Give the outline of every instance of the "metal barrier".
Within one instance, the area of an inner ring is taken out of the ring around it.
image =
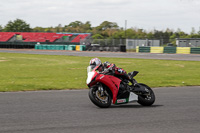
[[[163,53],[176,53],[176,47],[164,47],[164,49]]]
[[[189,47],[141,47],[137,46],[136,49],[137,54],[138,52],[149,53],[169,53],[184,54],[200,54],[200,48],[196,48],[192,47],[193,48]]]
[[[34,49],[36,44],[35,42],[0,42],[0,48],[7,48],[22,49]],[[49,42],[43,42],[39,44],[42,45],[54,45],[56,48],[56,45],[79,45],[79,43],[73,43],[65,42],[67,43],[55,42],[57,43],[53,42],[55,43]]]
[[[163,53],[163,47],[151,47],[151,49],[150,53]]]
[[[194,54],[200,54],[200,47],[198,48],[191,48],[191,53]]]
[[[150,47],[139,47],[139,52],[150,53]]]
[[[85,45],[48,45],[40,44],[36,44],[35,47],[35,49],[40,50],[70,50],[73,51],[71,50],[81,51],[85,51]]]

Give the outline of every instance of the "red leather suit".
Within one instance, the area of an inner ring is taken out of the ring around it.
[[[103,63],[104,69],[108,69],[113,70],[114,74],[114,76],[123,78],[124,79],[130,80],[129,76],[128,76],[126,71],[124,69],[116,67],[116,65],[108,62],[104,62],[106,63]]]

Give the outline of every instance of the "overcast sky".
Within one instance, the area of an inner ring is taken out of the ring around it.
[[[175,31],[179,28],[183,31],[190,33],[193,26],[198,32],[200,28],[200,0],[1,0],[0,5],[0,25],[5,26],[10,20],[12,21],[18,18],[23,20],[27,22],[33,28],[37,26],[48,27],[52,26],[54,27],[60,24],[63,26],[75,21],[80,21],[84,23],[89,20],[93,27],[100,25],[104,21],[116,22],[120,27],[125,27],[125,20],[127,20],[127,28],[135,27],[144,29],[148,31],[155,29],[160,30],[164,30],[167,28],[174,29]]]

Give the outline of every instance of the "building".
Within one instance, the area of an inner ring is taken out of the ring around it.
[[[156,40],[142,39],[126,39],[126,49],[136,49],[136,46],[160,46],[160,40]]]
[[[177,47],[200,47],[200,38],[176,38],[176,43]]]

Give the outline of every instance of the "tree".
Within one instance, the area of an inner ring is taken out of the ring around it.
[[[85,33],[86,32],[91,32],[92,28],[91,29],[91,24],[88,20],[86,23],[81,26]]]
[[[44,31],[47,32],[52,32],[53,27],[47,27],[47,29],[46,27]]]
[[[29,24],[28,24],[24,21],[20,19],[17,19],[15,20],[12,22],[13,21],[9,21],[7,25],[5,26],[4,31],[9,32],[29,32],[33,30],[31,29]]]
[[[91,37],[94,39],[103,39],[104,37],[103,36],[99,34],[96,34]]]
[[[124,34],[124,38],[133,39],[137,39],[139,37],[137,35],[139,34],[137,34],[135,29],[131,28],[132,29],[127,29],[126,32],[126,38],[125,36],[125,32]]]
[[[33,32],[44,32],[45,30],[45,28],[41,27],[35,27],[34,29],[33,27]]]
[[[78,31],[78,33],[81,32],[82,33],[91,32],[92,30],[90,22],[88,21],[85,23],[80,22],[82,21],[74,21],[76,22],[72,22],[68,25],[64,25],[66,26],[64,27],[67,32],[77,33]]]
[[[118,23],[113,22],[105,21],[101,23],[100,26],[97,27],[99,31],[100,30],[112,29],[116,29],[120,27],[116,24]]]
[[[65,27],[69,27],[76,28],[84,24],[80,21],[74,21],[76,22],[71,22],[70,24],[65,26]]]
[[[0,24],[0,33],[3,29],[3,28]]]
[[[151,32],[149,32],[146,37],[149,39],[153,39],[154,37],[153,33]]]
[[[125,34],[124,30],[119,30],[119,31],[114,33],[113,38],[116,39],[124,39],[125,38]]]

